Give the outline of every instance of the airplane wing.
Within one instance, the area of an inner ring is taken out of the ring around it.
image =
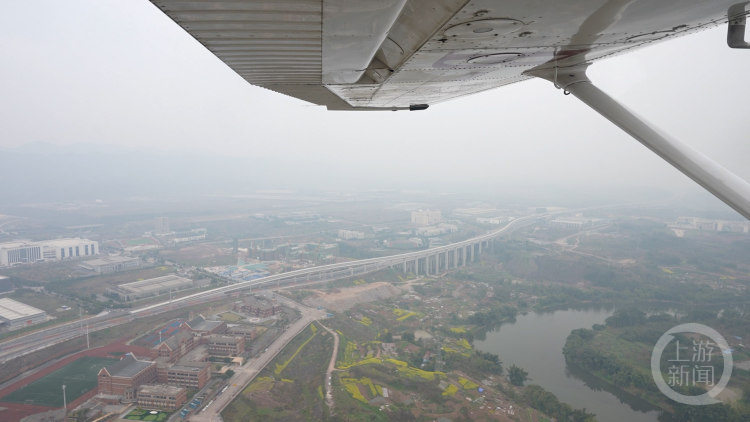
[[[750,220],[750,184],[686,144],[672,138],[598,89],[586,76],[587,67],[598,60],[664,40],[722,24],[728,23],[727,44],[734,48],[750,48],[744,37],[750,1],[722,0],[277,0],[150,0],[249,83],[335,110],[420,110],[436,103],[536,77],[546,79],[585,103]]]
[[[418,108],[527,79],[531,69],[587,63],[645,45],[728,22],[728,9],[737,1],[720,0],[383,0],[150,0],[161,10],[249,83],[335,110],[365,110]]]

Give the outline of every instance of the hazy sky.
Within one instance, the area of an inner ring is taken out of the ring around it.
[[[32,143],[116,145],[147,151],[160,150],[247,157],[249,163],[274,156],[313,171],[324,171],[328,163],[338,162],[351,173],[381,174],[390,179],[506,181],[582,185],[595,183],[685,188],[693,183],[571,96],[564,96],[545,81],[530,81],[435,105],[425,112],[333,112],[249,85],[146,0],[5,0],[0,18],[0,147],[16,147]],[[730,50],[725,43],[725,26],[596,63],[590,70],[592,79],[601,87],[678,138],[687,142],[742,176],[750,180],[749,107],[750,51]]]

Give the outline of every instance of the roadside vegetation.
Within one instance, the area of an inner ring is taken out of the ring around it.
[[[323,377],[329,361],[333,346],[332,336],[315,324],[311,325],[293,340],[286,347],[242,392],[221,414],[225,421],[267,420],[272,421],[290,421],[329,420],[328,410],[323,395]]]

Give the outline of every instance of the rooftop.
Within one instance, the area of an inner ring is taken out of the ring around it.
[[[175,275],[167,275],[165,276],[118,285],[119,289],[130,291],[134,293],[145,291],[166,290],[183,287],[187,284],[192,284],[192,280]]]
[[[178,364],[171,366],[167,371],[191,372],[200,372],[206,367],[211,365],[207,362],[182,362]]]
[[[46,313],[44,311],[34,307],[14,300],[9,298],[0,298],[0,319],[6,320],[10,321]]]
[[[207,320],[201,315],[187,322],[187,324],[192,330],[197,331],[211,331],[223,323],[223,321],[219,321]]]
[[[162,344],[166,344],[171,350],[175,350],[179,348],[181,343],[184,342],[193,337],[192,333],[186,330],[179,330],[171,336],[167,338],[161,343],[158,344],[154,347],[158,348]]]
[[[221,342],[235,342],[244,341],[243,337],[242,336],[232,335],[214,334],[209,337],[209,341],[210,343]]]
[[[114,256],[106,257],[85,261],[82,263],[91,266],[98,266],[115,264],[119,263],[130,262],[134,260],[138,260],[138,258],[136,257]]]
[[[264,299],[261,299],[254,296],[250,296],[243,299],[246,306],[252,308],[256,308],[262,310],[272,309],[274,306],[274,304]]]
[[[177,396],[185,388],[174,386],[161,384],[155,385],[151,385],[145,384],[138,387],[138,394],[160,395],[173,396]]]
[[[119,362],[106,367],[107,372],[112,376],[121,377],[132,377],[136,375],[153,364],[155,362],[139,360],[131,353],[127,353]]]
[[[60,247],[63,246],[73,246],[81,244],[86,244],[95,243],[92,240],[79,238],[61,238],[59,239],[55,239],[39,241],[23,240],[19,240],[10,242],[0,243],[0,249],[12,249],[21,247],[38,246]]]

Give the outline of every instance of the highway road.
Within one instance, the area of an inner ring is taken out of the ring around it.
[[[64,323],[40,330],[0,343],[0,364],[14,358],[27,354],[73,338],[85,336],[86,331],[93,332],[132,321],[134,317],[126,310],[117,310],[104,312],[96,316]]]
[[[502,235],[531,223],[550,214],[529,216],[516,219],[501,228],[473,238],[447,245],[429,249],[401,254],[346,262],[306,268],[273,275],[258,279],[240,282],[171,300],[130,310],[113,310],[85,319],[38,330],[0,343],[0,364],[17,357],[84,335],[86,323],[90,333],[132,321],[135,319],[154,315],[174,309],[222,299],[229,293],[250,289],[259,289],[293,283],[316,281],[327,281],[364,274],[415,259],[464,247]]]

